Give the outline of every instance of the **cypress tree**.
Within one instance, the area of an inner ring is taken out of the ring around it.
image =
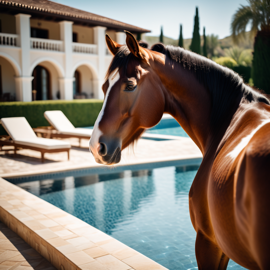
[[[255,36],[254,49],[253,57],[252,70],[252,75],[254,86],[265,91],[268,94],[270,94],[270,63],[270,32],[268,31],[258,31],[256,37]]]
[[[182,27],[182,23],[180,26],[180,31],[178,43],[178,46],[184,48],[183,40]]]
[[[192,41],[190,46],[190,50],[198,54],[201,54],[200,36],[199,29],[199,20],[198,7],[196,7],[196,14],[194,18],[194,27]]]
[[[138,33],[137,36],[137,40],[140,41],[141,39],[141,33]]]
[[[205,26],[203,29],[203,37],[204,41],[203,48],[203,56],[207,57],[207,41],[205,33]]]
[[[161,25],[161,30],[159,40],[162,44],[163,42],[163,28]]]

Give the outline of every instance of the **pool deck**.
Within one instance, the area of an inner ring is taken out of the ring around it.
[[[30,150],[19,150],[15,158],[12,151],[0,151],[0,220],[4,223],[0,223],[0,269],[15,269],[19,270],[28,269],[54,269],[53,267],[63,270],[83,269],[102,270],[152,270],[167,269],[106,234],[75,217],[10,183],[2,178],[11,180],[22,177],[36,177],[43,174],[47,175],[74,170],[85,170],[89,173],[112,173],[124,170],[133,170],[148,169],[165,166],[198,165],[202,157],[200,151],[190,138],[168,138],[163,141],[140,139],[133,149],[124,149],[121,162],[117,165],[110,167],[97,164],[88,149],[88,140],[83,140],[80,148],[76,139],[70,139],[72,146],[70,158],[68,162],[66,153],[45,154],[45,162],[41,164],[40,153]],[[29,252],[35,256],[39,253],[39,259],[42,263],[38,266],[31,264],[33,258],[27,257],[25,251],[14,244],[17,241],[33,251]],[[19,238],[14,242],[11,241],[15,236]],[[6,233],[10,229],[16,233]],[[162,135],[159,139],[165,139]],[[13,243],[13,246],[9,242]]]
[[[12,151],[0,151],[0,177],[7,179],[14,178],[59,172],[64,172],[74,170],[88,169],[89,173],[104,173],[117,172],[125,170],[131,170],[149,169],[157,167],[167,166],[196,165],[200,164],[202,154],[190,138],[155,135],[148,135],[157,138],[176,138],[173,140],[161,140],[163,141],[140,139],[134,147],[134,149],[130,148],[124,150],[122,154],[122,158],[119,164],[112,166],[104,166],[96,163],[92,155],[88,149],[88,140],[82,140],[80,149],[76,138],[67,140],[72,143],[72,148],[70,152],[70,161],[67,160],[67,155],[65,152],[55,153],[49,153],[45,154],[45,162],[41,164],[40,153],[32,150],[19,150],[15,158]],[[13,149],[5,147],[4,149]]]

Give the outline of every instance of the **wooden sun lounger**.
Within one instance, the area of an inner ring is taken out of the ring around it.
[[[19,148],[35,150],[41,152],[41,161],[44,162],[44,154],[46,153],[67,152],[68,156],[68,161],[70,157],[70,144],[62,141],[42,138],[38,138],[32,129],[27,121],[24,117],[13,117],[9,118],[2,118],[1,121],[2,124],[10,136],[1,140],[0,141],[0,147],[7,146],[14,146],[14,156]]]
[[[54,138],[78,138],[79,140],[84,139],[90,139],[92,133],[92,129],[76,128],[75,128],[69,120],[63,113],[62,111],[56,110],[54,111],[45,111],[44,116],[47,120],[52,126],[52,127],[56,130],[51,132],[51,137]]]

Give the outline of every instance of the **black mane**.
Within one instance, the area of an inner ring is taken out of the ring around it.
[[[264,95],[257,92],[250,87],[243,83],[243,79],[236,73],[230,69],[222,66],[204,57],[179,47],[169,46],[165,46],[159,43],[152,46],[151,50],[157,51],[166,55],[170,59],[182,65],[182,67],[190,70],[195,75],[196,79],[206,87],[211,94],[212,98],[212,113],[211,111],[212,118],[211,120],[213,125],[214,125],[225,116],[229,108],[237,99],[242,92],[242,94],[244,99],[248,102],[263,102],[267,104],[270,104],[269,100]]]

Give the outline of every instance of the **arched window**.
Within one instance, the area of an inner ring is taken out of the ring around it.
[[[41,66],[36,66],[32,74],[32,75],[34,78],[32,82],[32,86],[33,100],[48,100],[53,98],[51,98],[50,83],[50,75],[47,69]]]

